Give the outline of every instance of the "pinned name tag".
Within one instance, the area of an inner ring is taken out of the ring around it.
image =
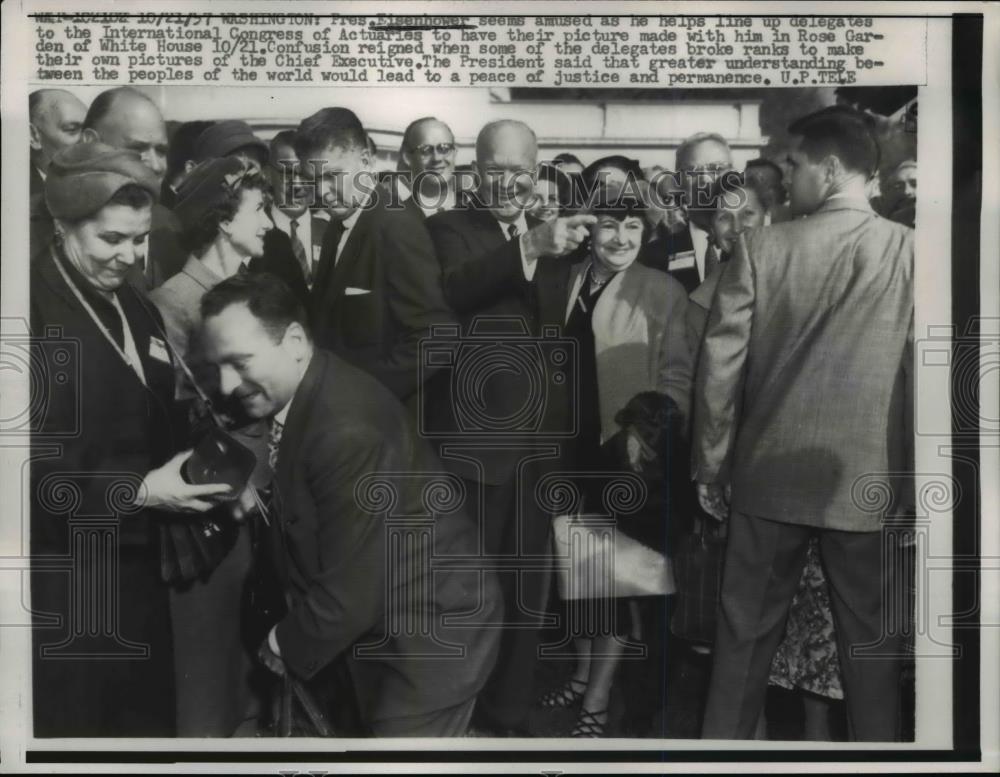
[[[345,296],[354,296],[370,294],[372,292],[368,289],[364,289],[353,287],[345,287]]]
[[[695,252],[692,250],[677,253],[673,258],[668,261],[668,270],[677,270],[695,267]]]
[[[152,336],[150,340],[149,356],[154,359],[169,364],[171,363],[169,352],[164,341],[162,339]]]

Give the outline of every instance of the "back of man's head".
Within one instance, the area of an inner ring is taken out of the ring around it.
[[[866,115],[850,107],[837,105],[828,107],[794,121],[788,128],[789,133],[801,137],[799,148],[815,164],[829,156],[835,156],[846,170],[870,178],[878,168],[880,156],[872,122]]]
[[[295,132],[295,151],[300,160],[306,161],[312,153],[325,151],[331,147],[352,149],[367,147],[368,139],[362,124],[356,115],[348,109],[339,107],[327,107],[302,120]]]

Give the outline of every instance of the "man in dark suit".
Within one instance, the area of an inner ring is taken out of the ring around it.
[[[707,193],[715,181],[725,172],[732,169],[732,157],[727,141],[720,135],[713,133],[698,133],[684,140],[676,151],[675,171],[680,176],[682,203],[688,224],[686,228],[678,232],[663,231],[659,237],[645,246],[639,260],[642,264],[670,272],[690,294],[719,263],[719,256],[710,239],[706,217],[698,218],[699,211],[704,210]]]
[[[273,261],[272,257],[282,256],[280,267],[270,270],[284,279],[308,309],[309,301],[308,295],[321,254],[323,236],[329,221],[328,214],[309,209],[310,202],[302,195],[298,160],[294,150],[294,130],[284,130],[273,137],[269,145],[269,160],[265,170],[271,181],[274,197],[269,213],[275,226],[274,235],[269,235],[270,242],[266,247],[263,261]],[[282,269],[284,275],[277,273],[274,269]],[[289,257],[294,267],[288,265]]]
[[[500,599],[493,574],[431,567],[447,558],[475,554],[472,523],[459,508],[455,478],[444,473],[427,447],[410,430],[404,409],[384,385],[333,355],[313,347],[301,308],[285,288],[258,276],[244,275],[224,280],[203,298],[204,335],[210,360],[218,366],[222,391],[240,400],[250,417],[271,419],[271,464],[276,472],[271,529],[290,600],[289,610],[260,646],[259,656],[272,670],[310,679],[342,653],[346,656],[364,722],[379,736],[459,736],[465,733],[475,700],[496,657],[496,629],[443,622],[474,613],[486,623],[495,619]]]
[[[159,109],[149,97],[132,87],[124,86],[107,90],[99,94],[91,104],[84,120],[83,142],[99,141],[114,147],[136,151],[161,184],[166,172],[167,136],[165,122]],[[157,203],[153,209],[153,219],[149,239],[149,249],[142,266],[136,266],[132,279],[148,290],[155,288],[182,268],[188,257],[178,242],[179,223],[170,211]]]
[[[454,317],[443,300],[439,268],[431,242],[423,224],[402,208],[392,207],[393,193],[374,183],[364,129],[356,115],[344,108],[326,108],[303,120],[296,131],[295,150],[307,176],[310,172],[319,197],[331,215],[313,285],[310,318],[316,343],[376,377],[416,414],[419,383],[431,373],[419,369],[419,341],[430,335],[432,325],[453,323]]]
[[[546,224],[525,214],[534,197],[537,142],[531,129],[518,121],[498,121],[485,126],[476,143],[477,203],[430,217],[426,222],[440,261],[445,298],[461,319],[463,343],[474,347],[465,358],[483,361],[481,372],[473,361],[453,364],[451,381],[432,415],[436,435],[454,434],[443,462],[466,478],[471,504],[483,505],[479,518],[482,546],[490,557],[508,556],[501,580],[505,597],[505,625],[500,660],[481,702],[481,725],[492,729],[524,731],[533,691],[539,621],[537,615],[546,604],[547,580],[544,571],[521,569],[547,552],[551,516],[544,514],[534,500],[534,484],[541,465],[536,460],[547,457],[550,467],[558,460],[558,445],[546,452],[544,430],[523,421],[522,411],[545,399],[517,359],[538,329],[528,286],[540,256],[568,253],[586,237],[590,216],[560,218]],[[473,377],[462,384],[463,374]]]
[[[852,740],[890,741],[897,738],[900,662],[899,625],[892,621],[899,608],[883,598],[900,585],[885,559],[884,516],[912,504],[912,495],[898,487],[894,503],[875,504],[864,495],[901,486],[890,474],[908,470],[907,405],[912,401],[913,231],[875,215],[865,196],[865,183],[877,167],[878,147],[863,115],[836,106],[798,120],[788,130],[800,139],[790,155],[792,212],[802,218],[749,232],[724,267],[707,326],[696,379],[693,462],[702,508],[720,520],[726,519],[725,488],[731,488],[728,540],[712,674],[703,731],[705,738],[751,738],[761,713],[771,660],[783,636],[785,619],[804,566],[809,538],[816,533],[828,581]]]

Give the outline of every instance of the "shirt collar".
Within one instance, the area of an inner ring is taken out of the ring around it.
[[[291,398],[273,417],[274,421],[284,426],[292,403]]]
[[[350,231],[359,219],[362,212],[364,210],[370,205],[374,192],[372,192],[361,205],[352,212],[350,216],[341,221],[344,228],[345,232]]]
[[[508,230],[512,224],[516,226],[518,231],[518,236],[525,234],[528,230],[528,226],[526,216],[524,211],[521,211],[516,221],[512,222],[504,222],[497,219],[496,221],[503,233],[505,238],[510,239]]]

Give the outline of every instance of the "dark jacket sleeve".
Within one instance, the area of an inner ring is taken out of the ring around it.
[[[427,223],[442,270],[444,294],[448,304],[459,314],[472,314],[513,293],[524,293],[525,283],[519,241],[513,240],[504,243],[493,251],[484,252],[472,242],[470,233],[454,224],[454,217],[448,214],[449,218],[430,218]]]
[[[419,344],[422,339],[429,337],[433,326],[454,323],[456,318],[445,302],[441,286],[441,272],[431,241],[423,225],[406,212],[386,212],[386,224],[376,232],[376,249],[384,261],[387,304],[396,328],[396,338],[390,349],[370,368],[373,374],[399,398],[405,400],[416,392],[420,380],[430,376],[430,371],[421,371],[420,364]]]
[[[355,498],[355,488],[361,478],[371,473],[399,470],[399,459],[390,442],[379,436],[375,430],[359,429],[351,432],[321,439],[312,456],[303,458],[308,462],[307,483],[316,505],[318,525],[317,548],[321,572],[313,579],[305,593],[277,626],[277,639],[282,658],[295,674],[309,678],[367,632],[384,617],[386,599],[385,526],[383,515],[370,514],[362,509]]]

